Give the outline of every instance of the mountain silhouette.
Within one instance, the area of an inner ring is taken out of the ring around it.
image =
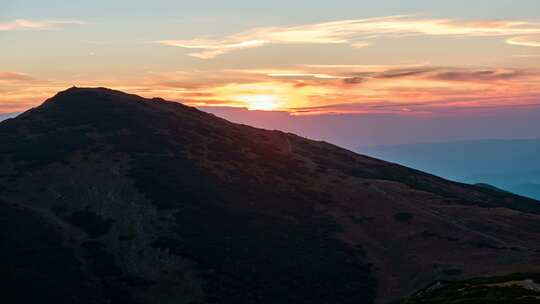
[[[235,124],[187,106],[157,98],[149,99],[103,88],[71,88],[58,94],[34,109],[0,123],[0,257],[3,262],[0,278],[2,297],[12,303],[383,303],[413,295],[431,284],[455,281],[520,274],[525,280],[540,270],[540,205],[537,201],[487,187],[455,183],[419,171],[354,153],[327,143],[309,140],[292,134]]]

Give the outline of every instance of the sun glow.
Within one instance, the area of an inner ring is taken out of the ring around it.
[[[274,110],[278,108],[280,103],[280,97],[273,95],[245,95],[241,96],[238,96],[235,98],[246,103],[249,110],[260,110],[269,111]]]

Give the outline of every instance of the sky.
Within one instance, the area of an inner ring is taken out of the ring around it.
[[[493,121],[484,117],[508,117],[509,113],[538,113],[540,109],[540,2],[536,0],[519,0],[435,1],[431,0],[329,1],[238,1],[141,1],[78,1],[2,0],[0,11],[0,114],[20,112],[37,105],[56,92],[72,86],[100,86],[122,90],[148,97],[157,96],[218,112],[240,122],[253,121],[264,110],[263,116],[284,117],[288,120],[322,122],[341,117],[341,121],[362,120],[355,128],[378,117],[386,117],[434,126],[440,121],[480,120]],[[521,118],[517,114],[507,119],[504,130],[496,123],[481,127],[491,132],[483,132],[479,137],[504,137]],[[286,120],[276,118],[272,127],[277,128]],[[466,137],[467,131],[463,129],[456,137]],[[523,137],[516,128],[515,137]],[[301,116],[314,116],[310,118],[294,119]],[[232,106],[239,111],[226,111]]]

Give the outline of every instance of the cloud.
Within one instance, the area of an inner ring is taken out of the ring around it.
[[[520,70],[508,69],[485,69],[483,70],[467,70],[445,71],[435,73],[429,77],[433,79],[451,81],[489,81],[508,80],[524,76],[528,73]]]
[[[58,20],[52,20],[38,21],[23,19],[17,19],[13,21],[5,23],[0,23],[0,31],[28,30],[52,29],[64,25],[76,25],[87,24],[81,21],[67,20],[62,21]]]
[[[303,65],[304,67],[311,68],[339,69],[357,70],[368,71],[385,71],[390,69],[403,68],[414,68],[428,66],[429,62],[424,63],[404,64],[398,64],[390,65],[373,65],[351,64],[313,64]]]
[[[434,68],[416,68],[414,69],[401,69],[389,70],[378,74],[374,76],[376,78],[383,79],[404,78],[414,76],[422,75],[432,71],[436,69]]]
[[[362,83],[365,81],[365,78],[359,77],[350,77],[343,79],[343,81],[345,84],[349,84],[354,85]]]
[[[391,68],[380,72],[374,72],[354,73],[352,78],[360,78],[364,80],[372,79],[370,80],[415,79],[424,79],[442,81],[485,82],[503,80],[511,80],[529,75],[529,72],[519,69],[498,68],[488,69],[459,68],[437,67],[421,67],[419,68],[399,68],[395,69]]]
[[[355,42],[350,44],[351,46],[351,47],[360,49],[361,48],[365,48],[373,45],[373,43],[368,41],[362,41],[360,42]]]
[[[533,58],[540,57],[540,54],[520,54],[522,55],[517,55],[511,56],[514,58]]]
[[[383,37],[402,37],[414,35],[443,36],[488,37],[522,35],[532,35],[540,33],[540,23],[517,21],[491,21],[487,20],[477,21],[461,21],[446,19],[421,19],[410,16],[391,16],[377,18],[346,20],[285,27],[262,27],[230,35],[220,38],[199,38],[183,40],[160,40],[155,43],[184,48],[198,50],[188,55],[203,59],[209,59],[238,50],[260,47],[271,44],[297,44],[301,43],[320,44],[346,44],[356,48],[362,48],[371,45],[373,39]]]
[[[378,81],[407,79],[424,81],[426,80],[448,82],[457,82],[455,81],[484,83],[496,81],[511,80],[535,74],[519,69],[506,69],[502,68],[488,69],[470,69],[460,68],[430,67],[426,66],[417,68],[392,68],[390,67],[386,70],[359,72],[346,72],[341,76],[335,76],[343,79],[343,84],[348,85],[352,85],[363,84],[369,81],[373,82]]]
[[[303,69],[273,69],[269,70],[261,69],[255,69],[251,70],[230,70],[230,72],[235,73],[240,73],[256,75],[261,75],[270,77],[281,78],[309,79],[342,79],[347,77],[335,73],[329,74],[330,73],[315,72],[311,72],[307,70]]]
[[[0,71],[0,81],[27,81],[34,80],[34,78],[27,74],[15,72],[4,72]]]
[[[508,44],[515,45],[533,47],[540,47],[540,35],[532,35],[530,36],[523,36],[511,38],[506,41]]]
[[[217,42],[216,41],[199,39],[192,40],[167,40],[157,41],[161,44],[180,47],[190,49],[203,49],[204,51],[189,54],[190,56],[199,58],[204,59],[210,59],[223,54],[237,50],[248,48],[252,48],[264,45],[270,42],[269,41],[261,40],[249,40],[234,42],[228,42],[225,40]]]
[[[446,109],[457,113],[459,109],[495,107],[514,107],[520,105],[540,105],[540,71],[533,68],[526,69],[497,67],[475,68],[434,66],[426,64],[398,64],[394,65],[295,65],[280,69],[274,68],[262,69],[200,69],[169,72],[149,72],[121,79],[107,79],[80,81],[52,79],[41,80],[20,72],[0,72],[0,112],[17,112],[38,104],[56,92],[70,86],[105,86],[149,97],[161,97],[195,106],[211,106],[250,107],[249,96],[264,96],[278,101],[279,109],[297,115],[335,113],[398,113],[402,115],[421,115],[439,112]]]

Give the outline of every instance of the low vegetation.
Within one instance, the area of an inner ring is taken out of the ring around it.
[[[420,291],[411,297],[396,303],[403,304],[419,304],[423,303],[436,304],[497,304],[501,303],[510,304],[535,304],[540,303],[540,276],[537,274],[516,274],[508,276],[472,279],[460,281],[439,281]]]

